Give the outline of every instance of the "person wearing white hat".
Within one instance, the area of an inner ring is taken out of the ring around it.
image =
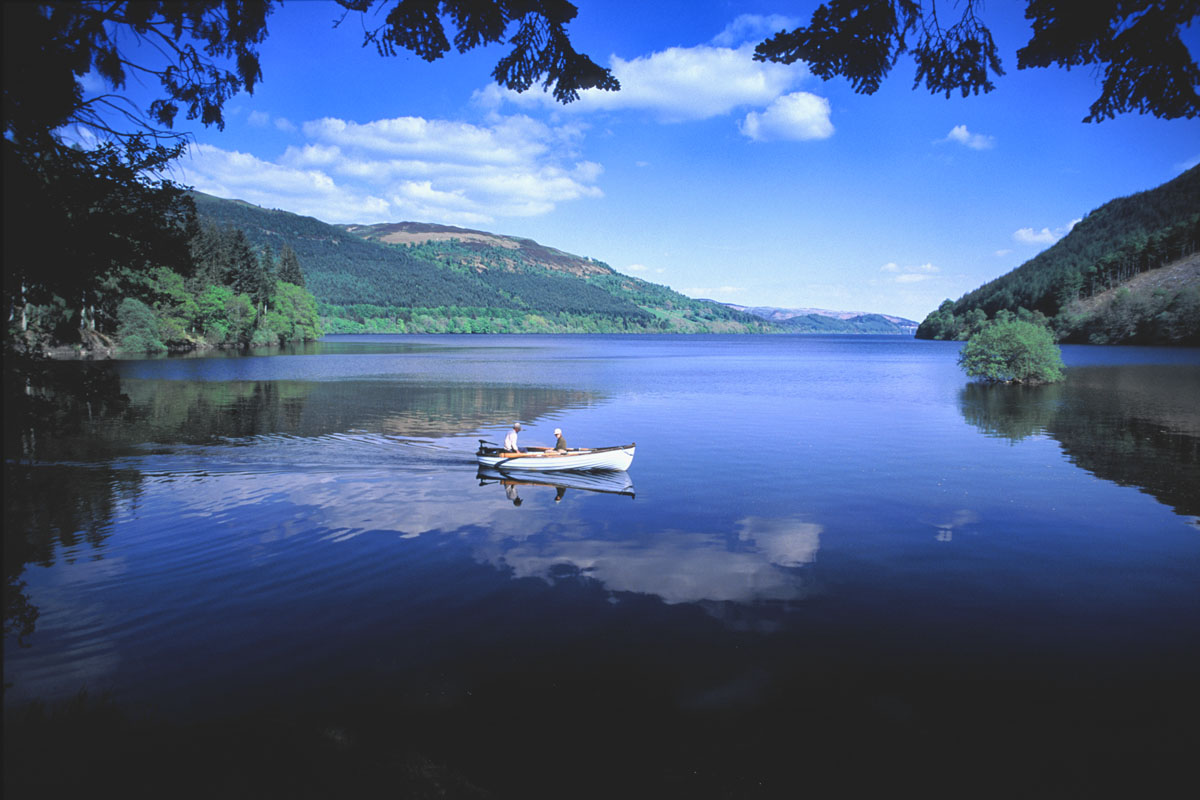
[[[557,428],[553,431],[556,438],[556,443],[553,449],[563,452],[567,451],[568,449],[567,445],[562,435],[561,429]]]
[[[515,422],[505,438],[504,443],[504,450],[508,452],[519,452],[518,441],[518,435],[521,429],[520,422]]]

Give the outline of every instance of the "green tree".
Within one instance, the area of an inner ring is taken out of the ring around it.
[[[1103,87],[1084,122],[1097,122],[1128,112],[1150,113],[1163,119],[1192,118],[1200,114],[1200,71],[1179,34],[1200,12],[1200,2],[1189,0],[1027,0],[1025,16],[1033,25],[1033,37],[1017,54],[1017,69],[1088,66],[1103,74]],[[754,59],[788,64],[803,60],[823,80],[842,75],[858,93],[873,94],[903,53],[909,52],[916,64],[915,87],[923,82],[930,93],[987,93],[995,88],[991,76],[1004,74],[999,52],[989,29],[975,12],[982,0],[964,0],[956,5],[961,11],[957,20],[942,17],[950,4],[927,0],[829,0],[814,11],[807,26],[780,32],[758,45]]]
[[[284,244],[280,251],[278,271],[278,280],[300,287],[305,287],[305,277],[295,250],[289,244]]]
[[[282,281],[278,281],[265,324],[272,328],[278,335],[281,341],[311,341],[320,338],[322,331],[315,299],[311,293],[298,286]]]
[[[197,296],[198,315],[203,336],[210,344],[221,344],[227,341],[230,331],[230,326],[226,309],[227,303],[233,298],[233,291],[227,287],[214,285],[206,288],[202,293]]]
[[[199,314],[199,309],[194,295],[188,291],[184,278],[177,273],[164,267],[159,267],[153,271],[151,289],[153,308],[158,323],[159,337],[168,347],[184,347],[190,345],[190,335],[194,330]]]
[[[254,335],[257,313],[254,305],[249,296],[245,294],[236,294],[226,300],[224,312],[229,328],[229,334],[232,340],[243,345],[251,343]]]
[[[120,349],[124,352],[157,354],[165,353],[167,348],[158,337],[158,324],[153,312],[147,305],[134,298],[126,298],[121,304],[118,310],[118,327],[117,332]]]
[[[1026,384],[1053,383],[1063,379],[1063,364],[1060,351],[1048,328],[1026,321],[1009,319],[989,323],[971,337],[960,353],[958,363],[969,376],[981,377],[990,382],[1022,383]]]
[[[57,296],[76,312],[77,329],[101,327],[112,333],[117,305],[136,278],[130,273],[143,273],[156,266],[169,266],[183,273],[191,268],[187,246],[194,224],[194,205],[176,186],[142,178],[141,172],[159,161],[155,149],[131,145],[123,151],[109,144],[90,151],[51,147],[24,153],[18,143],[5,139],[2,144],[4,161],[4,295],[10,308],[24,309],[27,304],[48,304]]]
[[[236,294],[245,294],[249,297],[256,300],[262,281],[263,264],[251,246],[243,230],[235,228],[231,233],[231,240],[228,245],[227,258],[222,283],[231,287]]]

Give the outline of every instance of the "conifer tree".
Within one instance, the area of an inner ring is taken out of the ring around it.
[[[295,251],[290,245],[284,244],[280,252],[278,271],[278,279],[284,282],[303,287],[305,286],[305,278]]]

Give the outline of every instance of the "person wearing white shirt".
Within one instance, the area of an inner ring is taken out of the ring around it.
[[[518,443],[518,435],[521,429],[520,423],[516,422],[506,436],[504,442],[504,450],[508,452],[519,452]]]

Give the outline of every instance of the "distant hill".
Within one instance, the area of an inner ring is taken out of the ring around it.
[[[812,308],[791,309],[759,306],[749,307],[732,304],[724,304],[731,308],[748,313],[773,323],[790,332],[797,333],[827,333],[913,335],[919,325],[916,321],[894,316],[874,313],[851,311],[836,311]]]
[[[1017,268],[954,301],[947,300],[921,323],[916,335],[920,338],[965,339],[985,321],[1005,312],[1048,322],[1060,341],[1091,343],[1175,343],[1200,344],[1200,282],[1186,265],[1200,247],[1200,167],[1194,167],[1173,180],[1154,189],[1111,201],[1086,215],[1062,240]],[[1134,280],[1161,269],[1167,271],[1149,280]]]
[[[252,245],[278,251],[285,243],[296,251],[309,288],[317,299],[328,332],[533,332],[884,333],[911,334],[917,323],[896,317],[853,312],[749,308],[690,298],[667,287],[619,273],[601,261],[564,252],[529,239],[452,226],[416,222],[334,225],[313,218],[193,192],[201,222],[243,229]]]
[[[565,253],[530,240],[447,226],[412,222],[375,225],[334,225],[309,217],[194,192],[201,222],[242,228],[253,245],[277,250],[287,243],[296,251],[309,288],[316,297],[328,332],[770,332],[775,327],[760,318],[715,303],[693,299],[665,287],[618,273],[602,262]]]

